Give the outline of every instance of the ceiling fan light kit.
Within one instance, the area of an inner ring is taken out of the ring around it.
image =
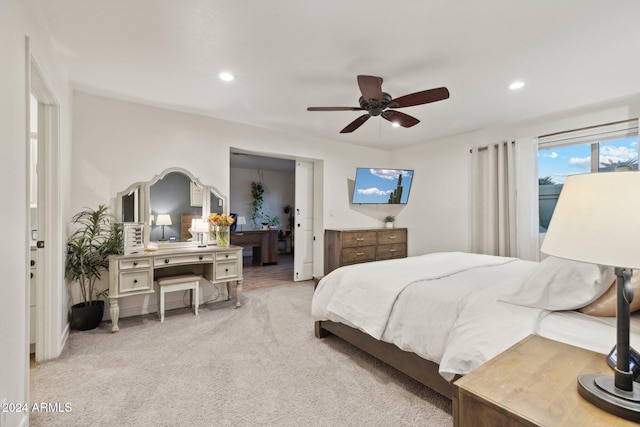
[[[443,87],[426,90],[402,96],[394,99],[390,94],[382,91],[383,78],[375,76],[357,75],[357,81],[362,95],[359,99],[360,107],[308,107],[307,111],[367,111],[367,114],[362,115],[345,127],[339,133],[350,133],[361,127],[371,116],[381,116],[395,125],[407,128],[414,126],[420,122],[417,118],[392,109],[421,105],[446,99],[450,96],[448,89]]]

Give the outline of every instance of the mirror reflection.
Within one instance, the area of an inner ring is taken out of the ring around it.
[[[124,191],[117,194],[116,201],[117,206],[116,211],[121,221],[128,222],[144,223],[145,242],[153,241],[162,244],[168,244],[180,242],[193,243],[193,235],[189,230],[194,218],[205,218],[212,212],[224,213],[226,201],[215,189],[215,187],[203,184],[186,170],[179,168],[171,168],[155,176],[151,181],[133,184]]]
[[[150,212],[154,217],[150,231],[150,241],[187,241],[192,237],[188,230],[191,225],[191,219],[202,216],[203,212],[202,205],[202,199],[203,189],[195,183],[186,175],[180,172],[171,172],[149,187]]]
[[[121,196],[122,213],[121,213],[123,222],[141,222],[140,199],[140,186],[135,186],[131,191]]]
[[[221,199],[213,190],[210,193],[210,206],[209,213],[223,213],[223,209],[224,205],[222,197]]]

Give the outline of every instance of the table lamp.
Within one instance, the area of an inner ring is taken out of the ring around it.
[[[246,220],[245,216],[238,216],[236,224],[240,226],[240,230],[242,233],[242,225],[246,224]]]
[[[578,377],[578,392],[585,399],[596,406],[615,415],[638,422],[640,418],[640,384],[634,383],[630,365],[630,312],[629,305],[635,296],[630,281],[632,270],[640,268],[640,171],[625,172],[606,172],[568,176],[560,195],[541,249],[545,254],[578,261],[615,267],[617,294],[616,328],[617,354],[614,375],[583,374]]]
[[[194,230],[196,233],[200,233],[200,243],[197,247],[205,247],[207,246],[204,240],[204,236],[210,232],[210,228],[209,223],[207,220],[201,219],[195,219],[194,222],[195,223]]]
[[[162,226],[162,237],[159,241],[166,241],[165,236],[165,225],[172,225],[172,223],[171,218],[169,214],[158,214],[157,217],[156,221],[156,225],[161,226]]]

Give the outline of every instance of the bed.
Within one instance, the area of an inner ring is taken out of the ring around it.
[[[594,314],[593,306],[602,312],[602,303],[606,297],[615,302],[610,293],[615,277],[611,268],[550,257],[539,263],[514,258],[456,252],[444,252],[399,259],[347,266],[334,270],[319,282],[312,301],[312,314],[315,321],[315,333],[318,338],[333,334],[351,343],[448,398],[452,398],[452,384],[459,376],[464,375],[529,335],[535,334],[606,354],[615,344],[615,317],[587,315],[577,309]],[[640,319],[632,315],[631,345],[640,344]]]

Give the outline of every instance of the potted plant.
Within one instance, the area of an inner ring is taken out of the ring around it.
[[[280,225],[280,217],[276,215],[274,216],[270,216],[268,215],[264,217],[267,221],[269,230],[270,229],[277,229]]]
[[[78,330],[87,330],[96,328],[101,322],[104,311],[104,300],[98,299],[107,295],[109,290],[99,292],[95,289],[96,283],[101,277],[102,272],[108,269],[108,259],[110,255],[122,253],[122,228],[113,223],[107,207],[100,204],[96,210],[86,208],[73,216],[72,222],[77,228],[67,239],[67,250],[65,262],[65,274],[71,283],[78,283],[83,301],[71,307],[71,328]]]
[[[383,220],[385,228],[393,228],[395,219],[395,217],[391,215],[387,215]]]
[[[262,208],[263,202],[264,186],[259,182],[251,182],[251,193],[252,197],[251,206],[251,218],[255,229],[257,229],[261,218],[262,218]]]

